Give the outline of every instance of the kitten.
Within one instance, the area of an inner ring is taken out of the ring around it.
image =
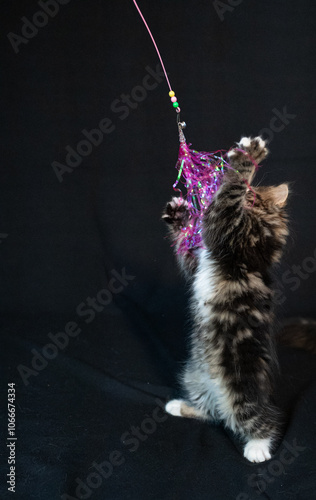
[[[183,236],[181,229],[189,223],[190,215],[186,201],[175,197],[167,204],[162,218],[167,222],[179,265],[191,282],[192,292],[191,307],[194,325],[192,334],[190,356],[182,375],[183,400],[172,400],[166,406],[166,411],[173,415],[221,422],[244,439],[244,457],[253,462],[262,462],[271,458],[273,444],[280,434],[280,413],[273,401],[274,375],[278,367],[273,332],[275,322],[272,307],[273,290],[270,272],[272,266],[280,260],[288,232],[285,206],[288,195],[288,187],[286,183],[275,187],[252,187],[257,196],[248,188],[255,174],[255,168],[251,158],[258,164],[267,156],[266,143],[259,137],[254,139],[242,138],[239,144],[228,152],[231,169],[227,169],[221,186],[215,195],[203,218],[203,247],[183,254],[177,254],[180,240]]]

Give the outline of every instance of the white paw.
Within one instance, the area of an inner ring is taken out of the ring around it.
[[[259,136],[254,138],[248,137],[242,137],[240,141],[237,145],[237,148],[232,148],[227,154],[230,160],[236,161],[241,160],[244,154],[248,155],[254,160],[258,162],[262,161],[264,159],[268,152],[266,148],[266,144],[264,140]]]
[[[239,143],[240,148],[246,148],[250,146],[251,140],[249,137],[242,137]]]
[[[180,197],[173,197],[170,203],[170,204],[174,209],[180,206],[184,206],[187,207],[188,205],[187,201],[184,198]]]
[[[246,150],[251,147],[253,147],[261,149],[261,150],[265,148],[266,144],[266,142],[260,137],[262,136],[258,136],[253,139],[250,137],[242,137],[238,145],[241,149],[245,149]]]
[[[250,461],[256,463],[265,461],[271,459],[271,455],[269,450],[270,446],[270,439],[254,439],[249,441],[246,445],[244,449],[244,457]]]
[[[170,401],[166,404],[165,409],[168,413],[174,416],[181,416],[181,407],[182,401],[180,400],[175,399]]]

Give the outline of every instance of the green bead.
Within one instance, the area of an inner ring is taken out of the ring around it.
[[[174,108],[177,108],[179,106],[178,102],[174,102],[173,105]]]

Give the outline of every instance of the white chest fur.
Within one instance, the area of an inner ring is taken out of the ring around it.
[[[198,309],[196,311],[200,316],[201,320],[210,318],[211,310],[210,302],[215,294],[215,280],[216,264],[212,259],[209,251],[201,248],[199,256],[199,262],[193,285],[193,307]]]

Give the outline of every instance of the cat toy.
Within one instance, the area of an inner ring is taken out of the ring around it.
[[[224,150],[219,150],[215,152],[199,152],[190,148],[191,144],[187,144],[183,130],[186,126],[186,123],[180,121],[180,108],[177,97],[172,89],[164,64],[157,45],[150,29],[136,1],[132,0],[150,36],[160,61],[169,89],[169,96],[173,107],[177,114],[177,122],[180,141],[178,159],[175,166],[178,171],[177,179],[173,185],[173,189],[180,193],[180,198],[184,198],[178,184],[183,184],[186,190],[185,198],[188,204],[188,209],[190,214],[188,226],[182,228],[178,246],[178,253],[185,253],[195,248],[202,247],[202,221],[204,213],[210,204],[223,179],[225,168],[231,168],[225,158],[225,154]]]

